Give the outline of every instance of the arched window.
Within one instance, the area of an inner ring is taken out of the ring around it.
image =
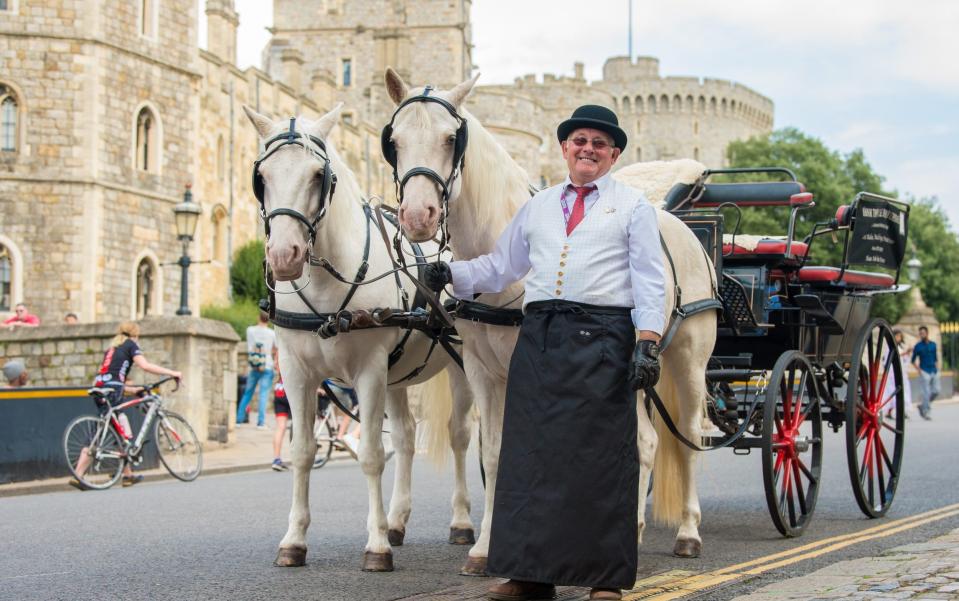
[[[678,94],[673,96],[672,103],[672,108],[673,112],[682,112],[682,99]]]
[[[726,115],[728,111],[728,103],[726,98],[721,99],[721,111],[723,115]]]
[[[697,108],[698,112],[703,113],[705,113],[706,107],[706,100],[704,96],[699,96],[697,104]]]
[[[647,105],[649,113],[657,113],[657,108],[656,99],[654,95],[649,95],[647,99]]]
[[[642,159],[642,148],[637,146],[636,151],[636,161],[641,163]]]
[[[162,131],[159,120],[153,110],[148,106],[142,106],[137,113],[135,125],[134,166],[136,170],[154,173],[159,173],[161,162],[160,149],[162,148],[161,141]]]
[[[670,108],[669,103],[669,97],[664,94],[660,96],[659,103],[659,108],[661,112],[665,113],[669,112]]]
[[[155,286],[155,270],[151,261],[147,258],[143,258],[138,264],[136,274],[136,319],[140,319],[150,315],[154,304]]]
[[[713,114],[717,114],[717,101],[715,97],[711,97],[710,100],[710,112]]]
[[[622,102],[623,112],[628,114],[631,110],[630,105],[630,100],[628,96],[624,97],[623,98]]]
[[[11,88],[0,83],[0,150],[8,152],[14,152],[17,150],[18,140],[19,103]]]
[[[698,161],[700,157],[700,152],[698,147],[694,147],[693,152],[693,159]]]
[[[212,260],[224,263],[227,255],[226,243],[227,245],[227,210],[221,205],[217,205],[213,210],[211,216],[212,233],[211,246],[211,256]]]
[[[4,246],[0,244],[0,312],[9,312],[12,308],[12,282],[13,262],[8,249]]]
[[[220,182],[225,181],[225,147],[222,135],[218,137],[217,146],[216,163],[217,177]]]
[[[694,112],[695,108],[694,99],[692,95],[687,95],[685,105],[686,110],[690,112]]]
[[[640,113],[644,112],[645,110],[644,102],[642,97],[637,95],[635,98],[634,106],[635,112]]]
[[[699,131],[699,125],[698,121],[694,121],[693,124],[693,133],[694,135],[698,135]]]
[[[642,125],[640,120],[637,120],[636,123],[636,128],[635,130],[637,134],[641,133],[642,129]]]

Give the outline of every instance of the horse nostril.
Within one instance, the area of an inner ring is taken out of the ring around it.
[[[438,213],[438,209],[432,205],[427,208],[427,214],[428,222],[431,223],[437,218]]]
[[[301,250],[300,245],[294,245],[293,244],[291,249],[292,253],[291,261],[297,261],[299,258]]]

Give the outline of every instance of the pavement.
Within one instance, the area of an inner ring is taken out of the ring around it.
[[[272,445],[274,430],[273,420],[268,420],[267,428],[258,428],[251,424],[241,424],[236,427],[232,436],[233,440],[227,444],[210,441],[204,442],[202,476],[258,470],[270,470],[273,457]],[[68,490],[74,490],[68,485],[69,477],[63,477],[21,482],[8,483],[0,485],[0,497],[14,496]],[[149,481],[173,478],[161,465],[155,469],[135,471]],[[342,451],[334,450],[331,461],[352,460],[351,456]],[[289,460],[289,439],[288,433],[282,451],[284,462]]]
[[[736,597],[733,601],[791,601],[806,600],[821,601],[839,599],[854,601],[877,601],[919,599],[926,600],[959,600],[959,528],[943,536],[936,537],[924,543],[910,544],[888,550],[878,556],[842,561],[806,575],[777,582],[745,596]]]

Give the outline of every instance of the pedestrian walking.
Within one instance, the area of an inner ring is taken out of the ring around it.
[[[893,331],[894,339],[899,357],[903,379],[903,388],[905,417],[908,418],[913,411],[913,406],[911,388],[908,373],[909,360],[913,350],[906,345],[903,332],[897,329]],[[894,407],[887,408],[887,416],[891,417],[894,411]],[[889,394],[894,395],[896,391],[892,390]]]
[[[921,392],[922,398],[919,412],[923,419],[930,420],[931,404],[937,397],[940,391],[940,383],[938,367],[937,344],[928,338],[928,327],[920,326],[919,330],[920,340],[914,347],[910,363],[917,365],[919,369]]]
[[[291,414],[290,406],[286,395],[276,350],[273,355],[277,378],[276,384],[274,386],[274,410],[276,425],[273,440],[273,450],[274,458],[271,466],[274,471],[286,471],[290,468],[281,460],[281,452],[287,428],[287,424]]]
[[[635,390],[655,384],[659,377],[659,341],[665,323],[665,277],[656,212],[641,192],[612,179],[609,173],[626,146],[627,138],[612,110],[597,105],[580,106],[556,131],[570,173],[563,183],[539,192],[521,208],[489,254],[467,261],[429,264],[425,281],[436,291],[451,283],[455,297],[469,299],[476,293],[496,293],[525,277],[524,318],[508,372],[506,402],[487,570],[490,574],[510,579],[489,589],[488,598],[503,601],[553,598],[556,584],[590,587],[590,600],[619,600],[622,589],[634,586],[637,568],[638,452]]]
[[[19,359],[14,359],[5,363],[2,368],[3,376],[3,383],[2,388],[20,388],[26,386],[28,379],[28,373],[23,361]]]
[[[276,347],[275,333],[268,325],[269,317],[265,312],[260,311],[257,324],[246,329],[246,336],[249,371],[248,371],[245,390],[238,407],[236,420],[239,425],[248,421],[248,406],[255,391],[259,386],[259,393],[257,427],[265,428],[265,414],[270,392],[273,386],[274,369],[273,352]]]

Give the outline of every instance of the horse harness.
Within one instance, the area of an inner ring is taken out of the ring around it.
[[[268,263],[264,260],[264,274],[269,292],[269,299],[262,299],[259,304],[277,327],[313,332],[324,339],[353,330],[380,327],[397,327],[407,330],[389,355],[388,366],[392,367],[400,360],[413,330],[420,330],[432,339],[432,343],[422,364],[393,384],[415,378],[424,370],[437,345],[442,346],[462,369],[462,360],[453,345],[459,342],[450,317],[421,281],[426,262],[421,247],[412,243],[419,278],[409,275],[401,253],[399,262],[389,253],[394,269],[367,282],[368,263],[371,247],[371,227],[374,209],[367,202],[363,203],[366,227],[363,258],[353,279],[347,281],[326,258],[314,258],[311,253],[315,242],[318,224],[326,214],[335,192],[336,181],[324,143],[317,137],[295,131],[295,117],[291,117],[289,130],[273,137],[264,144],[264,152],[253,164],[253,192],[259,203],[268,241],[270,234],[270,220],[281,215],[293,217],[306,226],[309,234],[308,265],[322,267],[336,280],[351,286],[336,312],[320,312],[302,292],[306,285],[293,290],[311,312],[307,313],[285,311],[276,307],[276,288]],[[310,220],[300,212],[287,208],[278,208],[266,213],[263,177],[259,171],[259,165],[279,149],[288,145],[300,146],[323,163],[323,176],[317,214]],[[351,311],[346,308],[360,286],[380,279],[390,273],[394,275],[403,305],[402,309],[381,308]],[[410,277],[417,289],[411,306],[399,275],[401,270]],[[375,208],[379,229],[389,250],[389,237],[385,230],[382,207]],[[395,217],[387,214],[386,220],[398,228]],[[425,310],[426,305],[430,305],[434,311]],[[441,319],[434,318],[435,310]]]
[[[398,105],[393,113],[389,122],[381,132],[381,150],[385,160],[391,165],[393,172],[393,181],[397,188],[398,201],[401,206],[405,195],[405,185],[415,176],[427,177],[439,187],[441,192],[441,211],[440,226],[442,231],[440,249],[444,249],[448,245],[449,237],[446,221],[449,209],[450,189],[454,181],[462,172],[468,140],[468,127],[466,119],[458,113],[455,107],[447,100],[431,94],[433,88],[428,84],[421,94],[408,98]],[[434,103],[444,107],[459,124],[455,134],[451,172],[445,179],[435,171],[425,166],[414,167],[400,177],[398,171],[397,151],[392,138],[394,122],[401,110],[412,103]]]

